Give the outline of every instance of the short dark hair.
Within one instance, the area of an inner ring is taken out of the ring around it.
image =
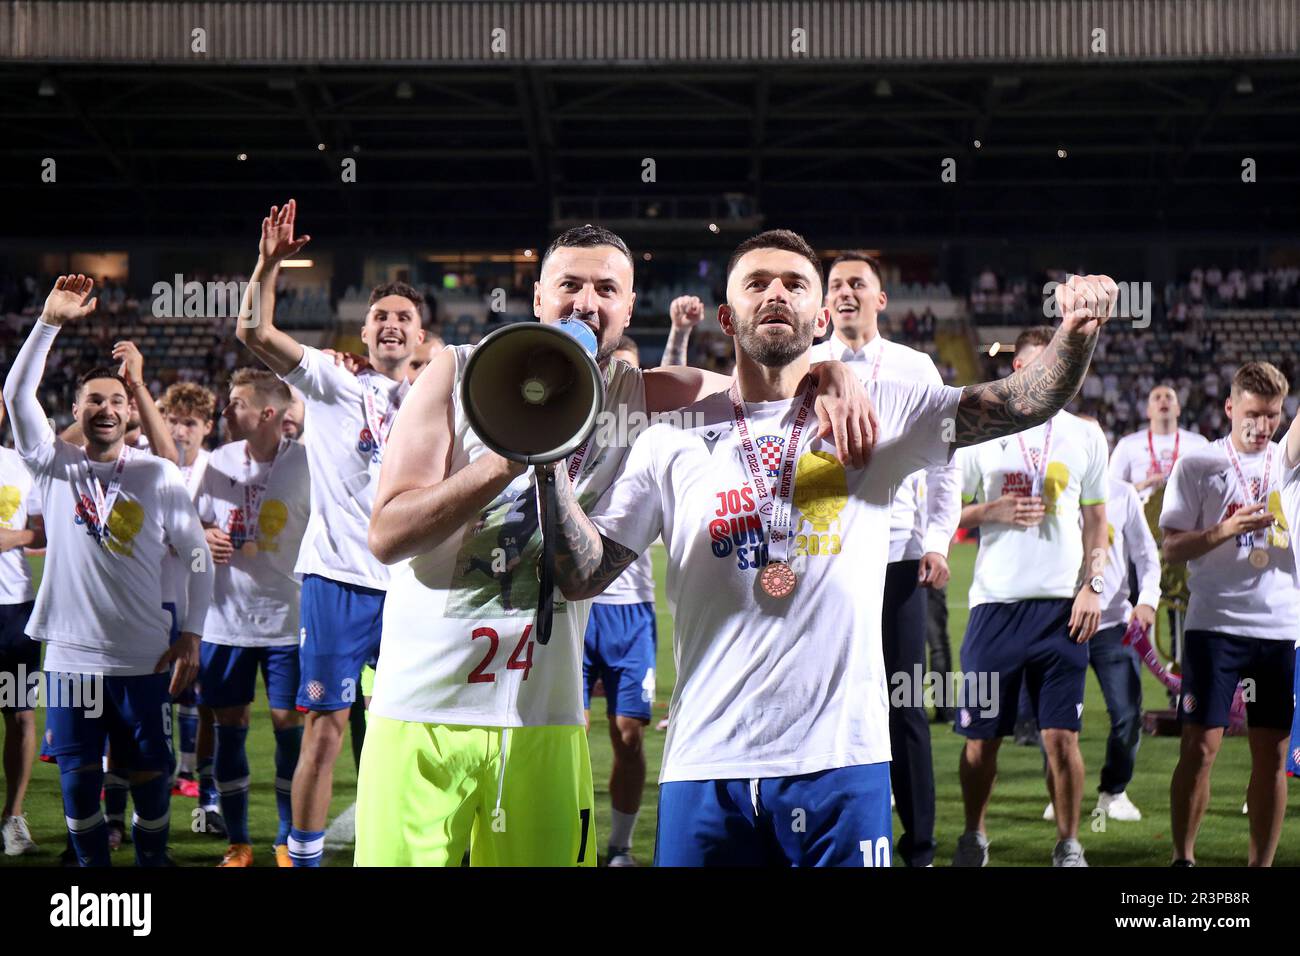
[[[425,298],[421,292],[407,283],[399,281],[381,283],[372,288],[367,305],[372,306],[381,299],[387,296],[394,295],[404,297],[411,301],[416,309],[417,316],[423,321],[422,308],[425,303]]]
[[[757,249],[774,248],[793,252],[807,259],[813,267],[815,275],[822,281],[822,274],[820,262],[814,250],[802,236],[792,230],[774,229],[762,232],[743,241],[737,246],[728,263],[726,273],[727,282],[740,258],[749,252]]]
[[[619,341],[614,351],[625,351],[631,353],[639,358],[639,348],[637,342],[629,336],[624,335]]]
[[[829,271],[842,262],[865,262],[874,274],[882,287],[884,283],[881,263],[878,259],[864,252],[856,250],[841,252],[831,263],[827,271],[829,276]]]
[[[554,239],[543,255],[540,267],[544,269],[545,263],[554,252],[561,248],[589,248],[603,245],[613,247],[626,257],[630,265],[634,266],[631,252],[624,240],[612,231],[601,226],[587,224],[564,231]]]
[[[1023,348],[1033,346],[1047,346],[1051,341],[1054,335],[1052,327],[1045,325],[1040,325],[1025,329],[1016,337],[1013,355],[1018,355]]]
[[[100,379],[114,379],[121,384],[128,397],[130,397],[131,390],[125,378],[113,369],[105,366],[96,366],[84,373],[78,378],[76,391],[78,396],[89,381]]]

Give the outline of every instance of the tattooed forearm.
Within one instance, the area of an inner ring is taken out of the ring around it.
[[[1086,374],[1097,337],[1059,330],[1037,359],[1004,379],[965,387],[958,408],[954,447],[972,445],[1025,430],[1049,419],[1064,407],[1078,391]]]
[[[577,600],[600,594],[637,556],[635,552],[601,535],[583,512],[573,493],[573,487],[563,469],[557,469],[556,481],[557,497],[557,535],[555,555],[556,582],[567,599]]]
[[[687,365],[687,348],[691,331],[689,328],[681,329],[674,327],[670,332],[660,367],[682,366]]]

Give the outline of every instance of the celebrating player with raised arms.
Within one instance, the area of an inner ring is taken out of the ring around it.
[[[182,477],[174,463],[124,447],[129,402],[126,381],[108,369],[93,369],[80,377],[73,412],[85,433],[85,448],[56,439],[36,396],[48,354],[62,324],[93,312],[92,279],[79,275],[60,276],[5,382],[4,399],[11,412],[16,446],[39,488],[49,545],[43,578],[28,628],[29,635],[48,644],[44,665],[50,687],[46,735],[59,767],[65,817],[81,865],[109,864],[108,831],[99,805],[104,747],[109,740],[116,763],[128,771],[135,808],[133,835],[138,865],[165,865],[172,765],[171,696],[192,682],[198,667],[200,634],[211,596],[213,574],[208,549]],[[190,559],[186,613],[178,640],[169,646],[169,620],[163,604],[161,570],[169,546]]]
[[[384,615],[384,638],[358,783],[356,861],[363,865],[459,865],[467,846],[474,865],[595,865],[593,788],[583,714],[582,653],[588,603],[556,601],[550,642],[542,646],[534,638],[539,601],[537,496],[533,475],[488,449],[469,426],[459,399],[462,376],[474,346],[456,346],[437,354],[415,384],[394,429],[372,517],[370,543],[381,560],[395,565]],[[642,414],[676,409],[726,385],[726,378],[690,368],[638,370],[611,358],[630,320],[634,299],[632,257],[624,241],[604,228],[584,225],[561,234],[546,251],[534,290],[534,315],[549,325],[567,319],[585,322],[598,341],[597,360],[605,375],[604,411],[626,425]],[[823,430],[834,430],[842,456],[860,463],[870,436],[862,390],[843,365],[819,366],[819,386],[830,394],[817,400]],[[610,482],[627,448],[606,443],[611,429],[598,428],[586,449],[577,451],[567,462],[582,503],[594,503]]]
[[[275,791],[280,824],[274,846],[278,865],[291,866],[287,842],[292,823],[291,788],[302,736],[303,717],[295,709],[299,680],[298,641],[300,584],[293,571],[310,513],[310,482],[306,448],[283,435],[282,418],[292,399],[288,386],[265,369],[238,369],[231,378],[230,399],[223,414],[232,440],[213,453],[199,491],[198,510],[216,566],[214,594],[205,625],[199,683],[201,702],[216,714],[215,780],[230,845],[221,866],[251,866],[253,854],[248,828],[249,770],[246,743],[258,671],[262,670],[275,738]]]
[[[1300,613],[1300,579],[1282,494],[1297,481],[1293,450],[1271,440],[1280,423],[1289,384],[1282,373],[1270,363],[1249,362],[1237,369],[1224,407],[1231,424],[1230,434],[1206,446],[1183,453],[1169,478],[1160,519],[1167,562],[1188,562],[1190,592],[1184,637],[1179,713],[1182,727],[1180,755],[1170,789],[1174,865],[1194,865],[1196,837],[1209,802],[1211,774],[1239,681],[1249,680],[1252,693],[1245,697],[1252,770],[1247,792],[1250,827],[1248,863],[1252,866],[1271,866],[1285,816],[1287,744],[1294,713],[1295,644]]]
[[[1082,381],[1100,328],[1112,311],[1117,289],[1107,277],[1075,277],[1056,291],[1065,319],[1044,355],[1006,380],[961,388],[880,380],[865,383],[880,417],[879,440],[867,467],[844,467],[808,426],[811,395],[805,384],[811,342],[828,324],[816,254],[799,235],[778,229],[740,244],[728,268],[727,303],[719,308],[719,323],[735,341],[737,373],[734,383],[685,410],[701,416],[653,425],[635,442],[613,486],[587,519],[578,506],[565,473],[558,468],[561,504],[557,578],[571,600],[596,594],[662,534],[668,550],[668,596],[674,608],[674,655],[678,668],[661,776],[656,864],[890,865],[889,702],[880,641],[891,509],[897,487],[910,473],[947,462],[954,448],[1012,434],[1048,419],[1072,397]],[[756,444],[766,433],[783,438],[775,464]]]
[[[889,564],[886,571],[882,639],[887,680],[906,679],[910,684],[925,668],[928,588],[943,588],[949,576],[947,553],[960,518],[960,475],[952,461],[914,473],[899,485],[891,511]],[[832,312],[833,336],[810,349],[813,360],[838,359],[856,367],[864,379],[909,382],[938,386],[944,383],[930,355],[883,338],[878,331],[878,315],[888,304],[878,261],[863,253],[852,252],[839,255],[829,269],[825,305]],[[904,832],[897,849],[906,866],[926,867],[933,862],[935,798],[930,729],[922,700],[909,694],[901,701],[890,701],[891,782]]]
[[[1022,685],[1027,687],[1047,759],[1058,838],[1052,854],[1053,866],[1087,866],[1077,835],[1085,768],[1078,744],[1088,662],[1087,642],[1096,631],[1101,614],[1106,546],[1107,445],[1100,427],[1061,410],[1044,423],[1015,436],[963,450],[960,455],[964,502],[961,526],[980,528],[980,542],[969,600],[972,609],[960,655],[963,673],[996,676],[996,699],[959,705],[955,730],[966,738],[959,764],[966,828],[958,841],[954,866],[984,866],[989,858],[985,819],[993,788],[1002,738],[1013,732]],[[1012,375],[1033,364],[1055,339],[1049,326],[1026,329],[1016,340]]]
[[[275,284],[282,260],[300,251],[311,237],[295,237],[296,202],[292,199],[283,207],[273,207],[262,223],[259,258],[250,281],[236,335],[276,374],[303,394],[306,411],[305,443],[311,475],[311,515],[295,570],[302,575],[300,677],[297,706],[308,713],[293,785],[293,825],[288,844],[293,865],[319,866],[336,761],[352,704],[357,699],[362,666],[377,659],[388,571],[367,546],[368,524],[389,432],[409,386],[407,375],[411,355],[423,339],[420,293],[400,282],[374,288],[361,334],[366,346],[368,367],[353,375],[315,349],[303,346],[273,324]]]

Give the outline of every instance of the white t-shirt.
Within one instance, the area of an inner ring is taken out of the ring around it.
[[[0,527],[13,530],[27,529],[29,515],[40,515],[40,504],[31,475],[16,452],[12,449],[0,447]],[[24,549],[20,547],[0,553],[0,605],[20,604],[34,600],[35,589],[30,567],[24,553]]]
[[[1188,561],[1188,585],[1190,594],[1185,624],[1187,630],[1207,630],[1242,637],[1295,641],[1300,634],[1300,588],[1294,547],[1269,546],[1269,564],[1262,571],[1251,566],[1248,555],[1257,544],[1255,535],[1247,534],[1223,543],[1199,558]],[[1203,531],[1219,523],[1256,498],[1242,489],[1226,450],[1229,438],[1221,438],[1178,459],[1166,490],[1160,520],[1162,531]],[[1275,528],[1292,535],[1282,504],[1285,449],[1274,441],[1267,504],[1276,521]],[[1236,456],[1252,492],[1256,491],[1265,465],[1266,452]]]
[[[48,644],[44,665],[49,671],[126,676],[150,675],[169,645],[170,619],[162,607],[162,567],[169,545],[191,560],[187,613],[181,629],[201,635],[212,589],[212,564],[202,529],[178,468],[162,458],[124,447],[119,491],[104,522],[107,544],[98,544],[93,531],[99,524],[92,479],[106,495],[118,462],[91,463],[82,447],[57,439],[35,395],[56,328],[38,320],[16,359],[5,386],[18,451],[33,477],[40,498],[48,545],[42,580],[26,633]]]
[[[293,569],[310,516],[310,480],[306,450],[298,442],[283,439],[274,463],[252,461],[246,454],[246,441],[228,443],[212,454],[196,504],[204,525],[214,525],[229,535],[236,550],[229,563],[215,565],[214,597],[205,622],[204,640],[210,643],[244,647],[297,645],[301,583]],[[265,488],[251,503],[256,514],[256,528],[249,527],[249,486]],[[257,553],[251,557],[240,550],[245,541],[256,541]]]
[[[190,562],[175,554],[170,554],[163,566],[163,585],[162,590],[164,602],[176,604],[178,620],[184,620],[186,579]],[[192,502],[197,499],[198,489],[209,459],[209,453],[206,449],[198,448],[194,462],[188,466],[178,466]]]
[[[932,551],[946,556],[960,520],[960,474],[954,460],[950,460],[911,476],[900,484],[891,513],[889,561],[915,560]],[[837,360],[851,367],[865,380],[899,381],[939,386],[944,382],[929,354],[885,339],[878,335],[857,351],[850,348],[834,333],[828,340],[812,347],[810,357],[812,362]]]
[[[1042,487],[1045,516],[1037,526],[1026,528],[1010,524],[988,523],[979,528],[979,547],[969,599],[971,608],[986,603],[1007,603],[1027,600],[1072,598],[1076,593],[1082,564],[1081,505],[1105,504],[1107,491],[1107,451],[1105,437],[1098,426],[1061,411],[1049,421],[1052,427],[1048,462]],[[990,502],[1008,493],[1031,495],[1034,471],[1040,469],[1047,423],[1018,434],[960,449],[957,456],[962,474],[962,500]]]
[[[948,460],[945,421],[954,419],[961,391],[953,388],[879,381],[865,385],[880,419],[880,437],[867,469],[846,471],[836,458],[833,444],[815,437],[816,427],[805,430],[795,471],[790,562],[800,581],[787,599],[771,599],[758,587],[758,569],[767,563],[767,535],[734,430],[732,406],[725,392],[712,395],[686,410],[702,414],[702,424],[652,426],[634,444],[621,474],[590,516],[603,535],[641,554],[661,533],[668,550],[667,594],[674,614],[674,654],[677,671],[660,781],[779,777],[890,760],[888,692],[881,645],[883,591],[889,548],[886,530],[897,485],[916,470]],[[747,403],[751,434],[789,436],[799,401]]]
[[[1285,462],[1283,468],[1283,482],[1281,493],[1284,514],[1289,528],[1294,529],[1300,528],[1300,461],[1288,468]],[[1300,542],[1297,542],[1295,532],[1290,534],[1293,552],[1300,556]],[[1285,436],[1280,443],[1284,449],[1286,445]],[[1296,562],[1300,567],[1300,557]]]
[[[534,633],[539,595],[537,564],[540,553],[536,492],[531,470],[516,479],[468,525],[430,551],[394,565],[383,612],[382,646],[370,712],[398,720],[498,727],[584,724],[581,678],[583,643],[590,601],[566,602],[556,589],[551,638],[546,645],[537,644]],[[449,475],[461,470],[488,451],[467,421],[460,400],[460,380],[474,346],[455,346],[456,373],[452,391],[455,429]],[[603,447],[597,440],[583,462],[576,494],[581,506],[589,508],[610,484],[626,452],[626,447]],[[625,406],[628,417],[646,413],[642,372],[616,360],[605,393],[605,411]],[[420,376],[414,388],[429,387],[433,377]]]
[[[1147,524],[1141,502],[1135,489],[1126,481],[1111,479],[1106,507],[1108,526],[1109,549],[1104,574],[1104,588],[1099,630],[1126,623],[1133,609],[1130,599],[1128,568],[1130,561],[1136,566],[1139,584],[1138,602],[1154,609],[1158,607],[1161,593],[1160,585],[1161,569],[1157,545]]]
[[[601,594],[592,599],[593,604],[622,605],[644,603],[653,603],[655,599],[655,586],[650,553],[646,551],[630,564]]]
[[[398,383],[369,370],[356,376],[336,366],[317,349],[304,347],[300,365],[282,378],[302,392],[311,425],[303,434],[311,472],[311,517],[295,569],[300,575],[315,574],[336,581],[385,591],[390,571],[371,554],[368,544],[369,522],[383,454],[366,421],[364,396],[368,392],[373,396],[378,428],[387,431],[410,385],[405,379]]]
[[[1179,457],[1194,449],[1206,446],[1209,442],[1204,436],[1178,427],[1175,433],[1159,435],[1146,429],[1125,436],[1116,443],[1110,462],[1110,476],[1133,485],[1154,475],[1151,452],[1152,446],[1161,471],[1166,478],[1171,474],[1175,461],[1175,448]],[[1155,489],[1152,485],[1139,492],[1142,503],[1149,501]]]

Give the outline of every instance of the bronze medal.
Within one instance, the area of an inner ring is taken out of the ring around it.
[[[784,599],[792,593],[797,583],[797,576],[788,564],[781,562],[771,562],[764,567],[760,573],[759,582],[762,589],[768,596],[779,599]]]
[[[1251,565],[1258,570],[1263,570],[1270,564],[1270,557],[1266,549],[1257,547],[1252,549],[1249,554],[1248,559]]]

